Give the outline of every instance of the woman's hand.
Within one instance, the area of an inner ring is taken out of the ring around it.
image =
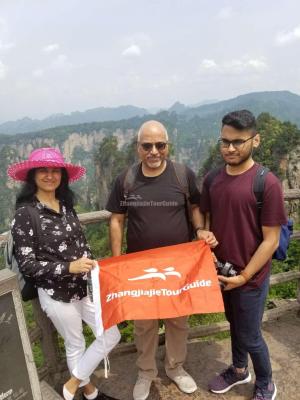
[[[75,274],[82,273],[86,273],[90,272],[94,265],[95,265],[95,261],[85,257],[83,257],[79,259],[70,263],[69,270],[69,272]]]
[[[224,283],[225,285],[223,289],[225,291],[231,290],[241,286],[245,284],[247,282],[245,277],[244,277],[241,275],[239,275],[231,277],[225,277],[221,275],[218,275],[218,277],[219,281]]]
[[[218,242],[213,232],[205,230],[199,230],[201,229],[197,230],[197,239],[199,240],[203,240],[212,248],[216,247],[218,244]]]

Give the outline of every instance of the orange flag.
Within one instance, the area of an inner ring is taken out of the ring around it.
[[[153,249],[105,259],[98,262],[100,268],[92,273],[94,300],[99,315],[102,311],[102,322],[105,329],[125,320],[148,319],[159,319],[170,318],[200,313],[224,312],[223,303],[216,272],[210,248],[201,240],[187,243]],[[101,318],[98,318],[99,323],[102,329]]]

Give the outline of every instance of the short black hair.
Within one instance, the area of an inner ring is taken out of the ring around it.
[[[245,130],[249,130],[251,129],[255,131],[256,131],[256,120],[253,114],[249,111],[245,109],[241,110],[239,110],[231,112],[225,115],[222,120],[222,126],[227,125],[231,126],[236,129],[241,131]]]

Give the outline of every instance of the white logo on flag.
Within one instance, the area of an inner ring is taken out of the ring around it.
[[[181,278],[181,274],[179,272],[175,271],[175,268],[173,267],[167,267],[162,270],[166,272],[159,272],[157,268],[153,268],[145,269],[146,274],[134,278],[130,278],[128,279],[129,281],[142,280],[154,278],[159,278],[163,280],[166,280],[166,277],[169,276],[176,276],[179,278]]]

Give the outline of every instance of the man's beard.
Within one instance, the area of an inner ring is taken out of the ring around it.
[[[246,154],[240,158],[235,161],[231,162],[225,159],[227,165],[232,166],[239,166],[243,164],[251,158],[252,158],[253,149],[251,147],[251,150]]]
[[[148,162],[146,163],[149,169],[150,168],[155,169],[161,167],[162,163],[163,165],[164,159],[158,158],[156,159],[152,159],[152,162],[148,160],[147,160]]]

